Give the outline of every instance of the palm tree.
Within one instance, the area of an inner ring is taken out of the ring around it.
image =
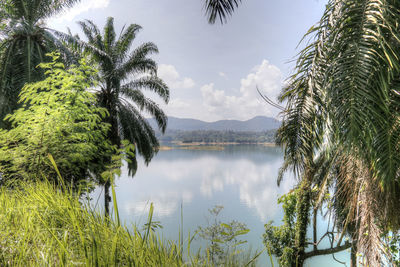
[[[309,222],[309,216],[312,204],[312,189],[315,184],[317,172],[317,155],[314,151],[321,151],[324,128],[323,119],[326,115],[323,100],[323,96],[320,91],[315,89],[320,88],[320,79],[314,79],[314,75],[310,75],[317,64],[324,66],[323,62],[325,61],[324,54],[320,54],[316,51],[321,51],[324,47],[324,43],[316,41],[308,45],[308,49],[299,54],[299,58],[297,62],[297,71],[290,79],[289,85],[283,89],[280,98],[281,101],[287,101],[286,108],[283,112],[283,122],[277,133],[278,143],[283,147],[284,153],[284,163],[281,169],[278,179],[278,186],[282,178],[284,172],[290,169],[294,172],[299,179],[296,212],[295,247],[292,257],[292,266],[302,266],[306,258],[305,257],[307,230]],[[315,77],[324,72],[322,68],[318,73],[314,72]]]
[[[86,43],[70,36],[63,36],[70,41],[80,44],[90,55],[93,62],[98,65],[100,82],[97,94],[99,103],[109,111],[108,123],[112,126],[108,137],[112,144],[120,147],[122,139],[126,139],[135,145],[136,151],[144,157],[147,165],[159,148],[159,143],[151,126],[140,112],[144,111],[154,117],[160,130],[164,133],[167,123],[167,117],[160,107],[143,93],[143,90],[149,90],[159,95],[166,104],[169,100],[169,90],[166,84],[156,76],[157,68],[156,62],[147,56],[158,52],[157,46],[150,42],[142,44],[131,51],[132,44],[141,27],[136,24],[132,24],[122,29],[121,33],[117,38],[114,28],[114,19],[110,17],[107,21],[102,34],[96,25],[90,20],[78,22],[87,39]],[[108,214],[110,180],[106,180],[105,185],[105,210]],[[137,165],[136,158],[130,158],[131,162],[128,166],[130,175],[136,171]]]
[[[400,18],[396,15],[400,9],[399,1],[349,0],[330,0],[319,24],[310,31],[310,43],[300,54],[296,67],[297,71],[282,94],[281,100],[287,101],[283,124],[279,131],[280,140],[285,151],[285,166],[299,171],[300,185],[308,183],[303,194],[307,196],[311,185],[310,181],[315,178],[313,165],[308,163],[327,148],[332,151],[330,178],[335,185],[336,221],[343,226],[343,231],[353,232],[353,237],[357,240],[356,249],[364,255],[367,265],[374,266],[380,265],[385,252],[383,248],[381,234],[387,231],[396,231],[400,228],[399,203],[400,140],[399,123],[400,100],[399,96],[400,76],[400,39],[399,28]],[[306,215],[309,204],[298,205],[298,211]],[[302,266],[301,256],[305,250],[299,246],[296,256]],[[300,246],[305,239],[299,236],[298,241]],[[307,225],[305,219],[303,225]]]
[[[4,116],[16,108],[17,104],[18,95],[21,89],[26,82],[31,82],[40,80],[43,76],[43,71],[35,67],[44,60],[45,54],[55,50],[62,52],[66,60],[68,52],[62,44],[45,25],[44,21],[48,18],[64,10],[80,0],[8,0],[2,2],[0,7],[1,11],[0,16],[3,24],[0,28],[0,115],[0,126]]]

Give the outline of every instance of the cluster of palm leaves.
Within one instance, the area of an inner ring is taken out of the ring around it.
[[[299,54],[296,68],[297,72],[290,78],[288,86],[282,91],[281,100],[287,101],[283,124],[278,133],[279,139],[284,148],[285,156],[284,170],[293,170],[302,181],[307,181],[308,186],[303,190],[311,192],[311,185],[318,185],[321,190],[332,190],[335,194],[335,219],[338,226],[354,240],[355,246],[369,266],[380,266],[383,262],[390,263],[391,259],[382,242],[383,235],[389,231],[396,232],[400,227],[400,186],[399,182],[400,160],[400,90],[400,16],[400,2],[395,0],[330,0],[319,24],[312,28],[308,34],[309,39],[306,47]],[[309,206],[297,212],[308,212]]]
[[[300,186],[303,192],[299,199],[301,203],[297,207],[297,214],[308,214],[313,196],[311,188],[316,185],[321,191],[320,195],[330,191],[334,191],[335,224],[354,241],[354,248],[363,255],[367,264],[374,267],[392,261],[382,241],[386,232],[397,232],[400,227],[400,217],[397,212],[400,207],[400,116],[400,2],[396,0],[330,0],[321,21],[307,33],[308,41],[306,47],[299,54],[295,74],[290,78],[288,86],[282,91],[280,101],[285,101],[284,120],[277,136],[285,151],[285,161],[282,171],[293,170],[300,179]],[[100,71],[99,103],[110,111],[109,122],[112,128],[109,137],[113,144],[119,145],[122,139],[127,139],[136,144],[137,150],[149,163],[159,145],[153,131],[140,111],[146,111],[155,117],[161,131],[166,129],[166,117],[157,104],[143,94],[142,89],[150,89],[168,103],[169,89],[156,75],[157,64],[148,56],[159,51],[153,43],[146,43],[131,51],[131,45],[141,27],[133,24],[123,29],[117,39],[112,18],[108,19],[103,34],[92,21],[84,21],[79,23],[87,39],[83,42],[75,36],[58,33],[46,28],[43,21],[47,18],[74,4],[77,0],[9,0],[4,2],[0,16],[5,23],[1,26],[0,43],[0,118],[15,109],[18,92],[24,83],[39,80],[43,74],[34,67],[43,60],[46,53],[55,50],[62,51],[66,61],[81,53],[87,54]],[[205,7],[209,22],[213,23],[218,19],[223,23],[239,5],[240,0],[205,0]],[[301,262],[307,231],[299,231],[296,235],[296,245],[301,248],[295,255]],[[307,226],[309,216],[298,216],[297,226]],[[134,160],[129,170],[134,171],[137,167]]]

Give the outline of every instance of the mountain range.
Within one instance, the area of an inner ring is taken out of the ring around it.
[[[251,119],[243,121],[237,120],[221,120],[213,122],[207,122],[195,119],[185,118],[168,117],[168,123],[167,130],[194,131],[200,130],[221,131],[230,131],[253,132],[258,132],[271,130],[279,128],[281,122],[275,119],[270,117],[261,116],[257,116]],[[155,129],[157,128],[154,118],[148,119],[151,126]]]

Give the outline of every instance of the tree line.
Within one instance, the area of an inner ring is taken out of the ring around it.
[[[158,133],[156,134],[161,142],[177,142],[190,143],[194,142],[215,143],[235,143],[246,144],[269,143],[275,143],[276,135],[276,130],[270,130],[262,132],[242,131],[231,131],[201,130],[190,131],[176,130],[167,130],[164,134]]]

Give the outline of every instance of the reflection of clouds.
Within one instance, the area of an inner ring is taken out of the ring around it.
[[[281,163],[280,161],[271,162],[263,165],[256,165],[250,161],[246,160],[237,160],[232,162],[216,161],[209,165],[204,173],[200,189],[202,194],[211,198],[213,194],[223,190],[225,185],[236,186],[239,188],[240,200],[250,208],[255,209],[260,218],[264,221],[266,218],[270,218],[274,216],[277,210],[277,197],[287,191],[284,191],[290,186],[290,182],[285,182],[281,189],[277,187],[276,182],[277,171]],[[221,166],[224,171],[220,172]]]
[[[176,192],[164,193],[160,195],[154,196],[148,196],[143,200],[135,202],[126,202],[124,206],[125,211],[127,215],[139,215],[148,214],[150,207],[150,203],[153,203],[154,209],[154,215],[159,217],[168,216],[174,213],[178,209],[178,204],[182,202],[185,203],[190,203],[193,197],[193,193],[185,191],[181,193]]]
[[[219,177],[212,177],[208,176],[203,178],[200,189],[200,190],[202,194],[207,196],[210,197],[213,195],[213,192],[222,191],[223,191],[224,187],[224,182],[223,180],[218,178]]]
[[[194,157],[185,150],[177,159],[175,154],[168,154],[170,158],[165,156],[171,151],[165,151],[163,157],[155,158],[149,166],[140,168],[137,175],[134,179],[122,178],[118,181],[117,194],[124,201],[119,201],[123,210],[126,215],[147,215],[150,203],[154,202],[155,216],[165,217],[171,216],[178,211],[182,199],[186,206],[200,208],[211,200],[222,197],[224,201],[233,202],[236,206],[238,201],[257,215],[263,221],[276,215],[278,209],[277,202],[277,197],[287,192],[293,185],[292,179],[284,179],[281,187],[277,187],[276,182],[278,170],[282,163],[281,156],[272,157],[268,153],[264,162],[250,157],[227,157],[223,154],[198,153],[198,157]],[[184,157],[185,152],[192,156]],[[210,207],[206,206],[204,210]]]
[[[202,169],[202,177],[201,181],[200,192],[204,195],[210,197],[212,196],[214,192],[219,192],[223,191],[225,182],[224,180],[223,169],[220,164],[220,160],[212,158],[214,159],[210,160],[207,160],[207,162],[204,162],[203,166],[199,167]]]
[[[158,177],[166,178],[172,182],[176,182],[185,180],[189,179],[198,172],[198,166],[203,166],[209,164],[209,158],[201,157],[194,160],[189,160],[185,159],[170,161],[163,161],[161,160],[157,162],[151,163],[150,167],[146,171],[151,172]]]

